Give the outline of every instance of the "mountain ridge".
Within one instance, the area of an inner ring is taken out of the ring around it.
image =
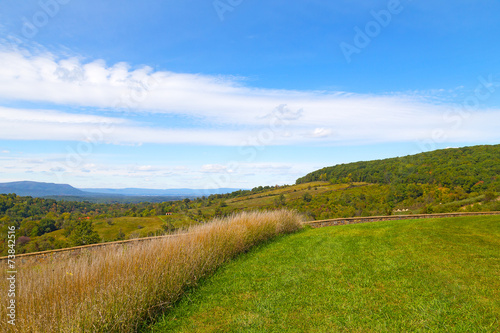
[[[17,181],[15,182],[0,183],[0,193],[11,194],[9,193],[14,193],[20,196],[29,196],[38,197],[55,195],[68,196],[85,196],[89,193],[80,190],[68,184],[60,184],[43,182],[27,181]]]
[[[80,188],[81,191],[94,193],[107,194],[119,195],[132,196],[178,196],[182,195],[195,196],[199,196],[215,194],[223,194],[228,193],[239,190],[238,188],[229,188],[207,189],[192,189],[188,188],[168,189],[158,189],[136,188],[124,188],[120,189],[102,188]]]
[[[239,190],[235,188],[201,189],[191,189],[187,188],[175,189],[158,189],[136,188],[110,189],[112,188],[76,188],[68,184],[60,184],[44,182],[28,181],[16,181],[12,182],[0,183],[0,193],[7,194],[14,193],[20,196],[45,197],[55,196],[60,197],[102,197],[106,196],[121,197],[139,196],[150,197],[158,197],[162,196],[169,197],[194,197],[215,194],[223,194]]]

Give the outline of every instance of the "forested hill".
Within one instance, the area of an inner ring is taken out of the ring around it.
[[[397,185],[410,183],[421,184],[432,184],[447,187],[461,186],[467,192],[489,189],[500,190],[500,145],[482,145],[462,148],[452,148],[422,153],[416,155],[371,161],[350,163],[323,168],[298,179],[297,184],[319,181],[329,181],[333,183],[362,182]]]

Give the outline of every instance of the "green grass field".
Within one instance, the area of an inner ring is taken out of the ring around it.
[[[93,222],[94,230],[97,231],[103,241],[112,241],[116,239],[120,231],[121,230],[124,235],[124,239],[137,238],[160,235],[164,233],[162,226],[164,224],[170,224],[172,228],[186,228],[197,223],[184,214],[174,214],[170,216],[136,217],[122,217],[102,219],[98,219]],[[46,234],[60,240],[68,240],[64,235],[64,231],[62,229]]]
[[[500,216],[457,218],[382,222],[305,230],[259,247],[225,266],[190,292],[155,324],[148,328],[147,332],[407,332],[500,332]]]
[[[122,217],[107,219],[96,220],[93,225],[95,229],[103,240],[112,240],[116,238],[120,230],[125,234],[125,239],[146,237],[155,235],[163,232],[161,226],[164,224],[169,224],[174,228],[186,228],[197,223],[193,221],[187,216],[183,214],[174,214],[170,216],[138,217]],[[112,225],[107,223],[108,219],[112,221]]]
[[[118,218],[102,219],[94,221],[93,226],[103,240],[112,240],[116,238],[120,230],[125,234],[125,238],[134,238],[145,237],[156,232],[160,229],[163,222],[159,217],[120,217]],[[107,223],[108,220],[112,221],[112,225]]]

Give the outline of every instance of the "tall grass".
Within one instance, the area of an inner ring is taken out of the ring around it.
[[[299,229],[302,218],[297,212],[281,211],[244,213],[217,220],[207,224],[190,228],[187,233],[180,234],[176,237],[155,240],[127,246],[105,247],[82,254],[75,258],[68,257],[43,264],[28,264],[18,269],[17,294],[17,321],[15,326],[7,324],[7,302],[2,301],[0,312],[2,326],[9,332],[133,332],[146,320],[165,310],[178,300],[186,289],[194,285],[202,277],[215,271],[220,265],[257,244],[273,238],[278,235],[294,232]],[[2,269],[1,284],[2,300],[7,298],[5,273]]]

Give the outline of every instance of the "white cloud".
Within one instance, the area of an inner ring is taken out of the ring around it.
[[[114,118],[89,115],[72,114],[50,110],[40,110],[18,109],[0,107],[0,120],[3,122],[16,122],[23,123],[27,122],[48,123],[55,123],[60,125],[71,124],[121,124],[126,122],[126,120]]]
[[[460,117],[451,105],[431,103],[432,98],[400,94],[380,96],[331,92],[262,89],[246,87],[231,78],[151,70],[147,67],[132,69],[126,62],[108,66],[101,60],[86,62],[76,58],[59,58],[52,53],[34,54],[16,51],[0,51],[0,98],[5,100],[49,103],[61,106],[95,108],[94,113],[101,109],[122,111],[115,117],[105,117],[87,114],[78,114],[49,110],[35,110],[0,108],[0,139],[17,140],[62,140],[95,141],[117,144],[161,143],[170,144],[240,145],[245,142],[249,145],[286,145],[319,141],[338,145],[428,140],[435,131],[443,131],[447,141],[490,140],[499,139],[500,135],[494,125],[500,120],[500,110],[475,110],[468,118]],[[154,128],[142,123],[125,120],[143,112],[196,117],[203,127],[175,129],[166,124],[155,124]]]
[[[48,140],[71,141],[87,141],[91,146],[103,143],[120,144],[160,143],[169,144],[194,144],[217,145],[233,145],[237,139],[237,144],[242,142],[252,134],[249,130],[245,132],[233,130],[226,130],[222,131],[214,130],[151,128],[133,123],[120,119],[80,115],[75,115],[43,110],[21,110],[0,108],[0,139],[9,140]]]
[[[228,172],[229,173],[233,171],[229,169],[228,170],[227,166],[222,165],[218,164],[206,164],[201,167],[201,172],[206,173],[224,173]]]
[[[209,164],[201,166],[201,172],[203,173],[229,175],[233,177],[237,177],[242,175],[247,174],[253,173],[257,171],[262,174],[275,175],[288,175],[299,167],[302,167],[302,165],[282,163],[273,163],[241,162],[233,161],[226,164]]]
[[[150,165],[143,165],[145,166],[141,166],[137,167],[137,170],[142,171],[150,171],[152,170],[152,166]]]
[[[311,137],[316,138],[324,138],[332,135],[332,130],[323,128],[316,128],[310,135]]]
[[[201,171],[207,174],[203,179],[206,188],[215,188],[241,186],[244,187],[253,187],[246,182],[254,177],[262,177],[266,180],[260,180],[257,184],[283,184],[288,183],[312,170],[314,170],[310,164],[304,163],[294,163],[252,162],[254,163],[233,161],[226,164],[216,165],[206,165]]]

